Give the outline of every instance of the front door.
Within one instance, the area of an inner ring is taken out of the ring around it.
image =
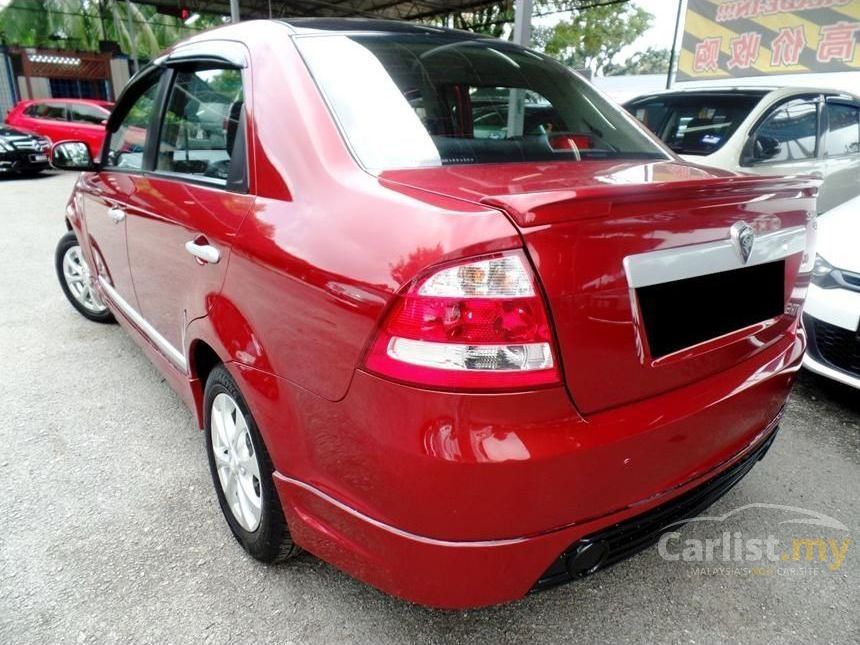
[[[100,172],[84,175],[84,220],[93,262],[102,289],[110,300],[132,318],[137,308],[137,301],[131,277],[126,246],[127,217],[130,205],[137,191],[136,183],[142,176],[145,139],[155,110],[155,100],[162,74],[156,70],[129,89],[131,93],[119,108],[124,112],[118,127],[111,135],[108,154]]]
[[[247,190],[242,74],[240,69],[207,64],[187,64],[170,70],[171,78],[152,169],[140,182],[129,219],[127,240],[129,259],[141,313],[178,355],[184,356],[184,330],[190,321],[206,314],[213,295],[220,291],[227,265],[231,239],[254,202]]]
[[[21,127],[47,137],[54,143],[69,139],[69,126],[67,118],[67,106],[65,102],[57,101],[47,101],[33,104],[24,110],[20,123]]]
[[[824,212],[860,194],[860,104],[839,98],[833,98],[827,100],[826,111],[827,128],[824,137],[823,146],[826,163],[826,178],[820,191],[819,204],[819,212]]]
[[[820,96],[810,95],[792,99],[775,106],[753,132],[749,139],[742,163],[746,170],[757,174],[774,175],[824,175],[824,165],[820,158],[820,121],[819,114]]]

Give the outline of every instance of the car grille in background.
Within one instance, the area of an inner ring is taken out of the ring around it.
[[[576,542],[561,554],[534,585],[531,591],[539,591],[589,575],[637,553],[656,543],[665,531],[678,529],[680,525],[699,515],[724,495],[747,474],[769,449],[777,433],[777,425],[782,410],[771,425],[773,429],[762,444],[735,464],[705,483],[649,511],[587,536]],[[578,571],[575,564],[578,555],[593,547],[598,547],[604,555],[592,567]]]
[[[652,358],[657,358],[696,344],[757,323],[780,316],[784,313],[784,285],[785,261],[780,261],[638,288],[636,292]]]
[[[38,143],[35,139],[30,139],[26,140],[13,140],[10,142],[12,146],[18,150],[22,150],[33,151],[41,149]]]
[[[860,274],[854,273],[849,272],[844,270],[838,270],[841,278],[844,283],[846,287],[852,290],[860,291]]]
[[[812,318],[807,317],[807,321],[811,321],[813,330],[815,347],[819,356],[834,367],[860,376],[860,334],[855,330],[849,330]]]

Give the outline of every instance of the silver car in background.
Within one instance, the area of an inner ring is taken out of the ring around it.
[[[670,91],[645,95],[627,102],[624,107],[650,129],[674,151],[687,160],[704,165],[735,171],[769,175],[817,175],[824,180],[819,196],[818,211],[822,213],[860,194],[860,98],[840,91],[798,87],[782,88],[724,88],[710,87]]]

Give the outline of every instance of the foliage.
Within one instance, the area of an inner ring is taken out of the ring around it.
[[[180,18],[158,14],[153,6],[121,3],[104,0],[14,0],[0,12],[0,40],[9,45],[43,47],[88,51],[98,51],[100,40],[117,41],[125,53],[131,54],[127,8],[130,7],[138,56],[145,59],[153,57],[169,45],[202,29],[222,23],[222,17],[202,15],[192,28],[185,26]]]
[[[573,68],[587,70],[596,75],[601,74],[623,48],[631,44],[651,26],[653,15],[640,7],[626,3],[597,6],[572,13],[569,20],[563,20],[552,27],[536,29],[534,36],[534,46]]]
[[[570,16],[549,27],[538,27],[533,31],[532,46],[577,69],[586,69],[595,74],[602,73],[622,49],[633,42],[651,26],[653,15],[628,0],[534,0],[534,16]],[[433,24],[450,26],[501,38],[510,37],[515,16],[515,0],[502,0],[496,4],[468,12],[453,13],[448,19],[443,17],[428,19]]]
[[[452,27],[476,32],[499,38],[503,37],[507,27],[514,22],[514,0],[503,0],[495,4],[466,13],[460,12],[452,15]],[[545,0],[536,0],[535,8]]]
[[[667,73],[670,59],[670,50],[667,48],[655,48],[651,47],[644,51],[635,53],[622,63],[618,64],[610,63],[604,69],[605,75],[630,75]]]

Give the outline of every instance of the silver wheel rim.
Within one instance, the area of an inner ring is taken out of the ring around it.
[[[87,263],[84,258],[79,245],[75,245],[68,248],[64,255],[62,264],[64,277],[67,287],[74,298],[84,309],[95,314],[103,313],[108,309],[93,288],[91,273]]]
[[[213,399],[210,416],[210,429],[214,459],[219,481],[228,506],[235,520],[248,532],[256,531],[260,523],[262,512],[262,491],[259,465],[246,419],[233,398],[225,393],[220,393]]]

